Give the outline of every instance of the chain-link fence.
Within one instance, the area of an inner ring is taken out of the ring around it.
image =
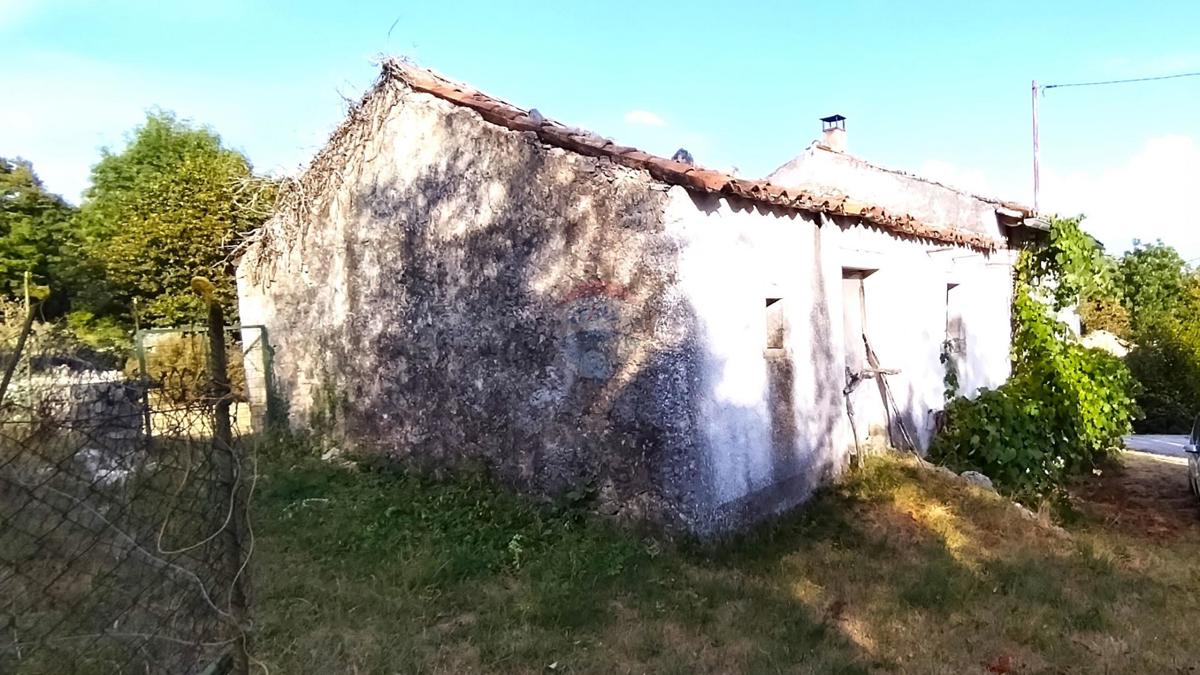
[[[190,400],[205,394],[211,379],[207,368],[210,343],[206,326],[157,328],[138,331],[134,340],[134,361],[143,378],[153,383],[163,397],[176,401]],[[224,336],[225,349],[229,355],[227,370],[232,398],[231,407],[235,428],[242,433],[262,431],[281,419],[278,400],[273,391],[272,368],[272,355],[265,326],[226,326]]]
[[[173,395],[161,381],[121,373],[28,367],[0,397],[0,673],[132,673],[209,674],[247,671],[249,525],[246,504],[253,488],[254,466],[243,450],[230,415],[235,396],[229,390],[220,308],[213,307],[204,358],[203,381],[190,381],[187,395]],[[38,355],[27,350],[19,357],[36,364]]]

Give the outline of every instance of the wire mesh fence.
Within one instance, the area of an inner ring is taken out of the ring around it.
[[[189,400],[203,395],[211,384],[208,361],[210,344],[207,327],[201,326],[173,327],[139,330],[134,339],[134,357],[138,371],[160,391],[161,395],[175,401]],[[271,389],[273,383],[271,378],[272,356],[264,326],[225,326],[224,345],[228,355],[227,367],[234,427],[244,433],[263,430],[279,417],[278,402]]]
[[[224,381],[224,349],[207,352],[208,378],[185,397],[165,392],[161,382],[114,372],[31,372],[17,381],[27,389],[0,401],[0,673],[221,673],[246,671],[249,543],[247,509],[254,473],[229,417],[234,396]]]

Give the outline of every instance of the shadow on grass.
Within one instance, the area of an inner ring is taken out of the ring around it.
[[[1165,611],[1168,589],[1154,579],[1124,571],[1103,555],[1015,516],[996,497],[920,473],[918,468],[888,459],[819,494],[808,507],[739,537],[714,544],[665,544],[615,528],[577,510],[534,504],[495,488],[483,477],[444,483],[408,473],[336,469],[314,465],[269,471],[259,503],[261,658],[279,669],[450,672],[538,672],[553,664],[564,672],[961,672],[1007,654],[1029,669],[1094,662],[1095,656],[1076,640],[1124,627],[1113,616],[1134,602],[1140,612]]]
[[[1027,666],[1041,667],[1095,657],[1069,639],[1073,636],[1122,629],[1113,618],[1136,604],[1139,612],[1157,613],[1165,609],[1170,587],[1150,576],[1121,568],[1109,554],[1095,551],[1090,545],[1023,519],[1003,498],[935,475],[905,460],[886,459],[874,462],[842,484],[824,489],[804,509],[771,522],[745,535],[712,545],[691,545],[685,550],[688,564],[720,574],[748,574],[762,587],[808,587],[804,605],[869,653],[876,665],[907,670],[904,652],[926,653],[931,664],[978,665],[1002,654],[1017,654]],[[920,636],[919,645],[888,641],[887,635],[902,636],[906,626],[939,626]],[[856,621],[837,620],[852,615]]]
[[[306,667],[450,671],[454,668],[528,672],[555,663],[570,664],[571,672],[767,672],[811,661],[815,672],[863,672],[870,659],[828,626],[824,618],[785,591],[768,586],[751,574],[707,574],[700,562],[650,538],[641,539],[576,510],[537,505],[496,489],[483,478],[441,483],[408,473],[351,470],[311,464],[299,467],[268,469],[258,503],[261,657],[284,670]]]

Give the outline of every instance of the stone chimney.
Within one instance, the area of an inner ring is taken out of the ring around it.
[[[821,144],[835,152],[843,153],[846,152],[846,136],[845,117],[838,114],[827,117],[821,118],[823,134]]]

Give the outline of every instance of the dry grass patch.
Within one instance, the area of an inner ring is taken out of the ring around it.
[[[359,472],[314,464],[269,471],[259,504],[259,655],[275,672],[722,673],[792,673],[1185,672],[1200,659],[1195,627],[1200,624],[1200,544],[1180,520],[1170,536],[1127,528],[1128,519],[1112,519],[1111,484],[1084,484],[1079,491],[1079,517],[1064,530],[1030,519],[1001,497],[896,457],[879,457],[818,496],[807,508],[741,537],[715,545],[669,544],[636,536],[577,511],[533,505],[477,479],[443,484],[400,472]],[[1138,459],[1096,480],[1139,481]]]

